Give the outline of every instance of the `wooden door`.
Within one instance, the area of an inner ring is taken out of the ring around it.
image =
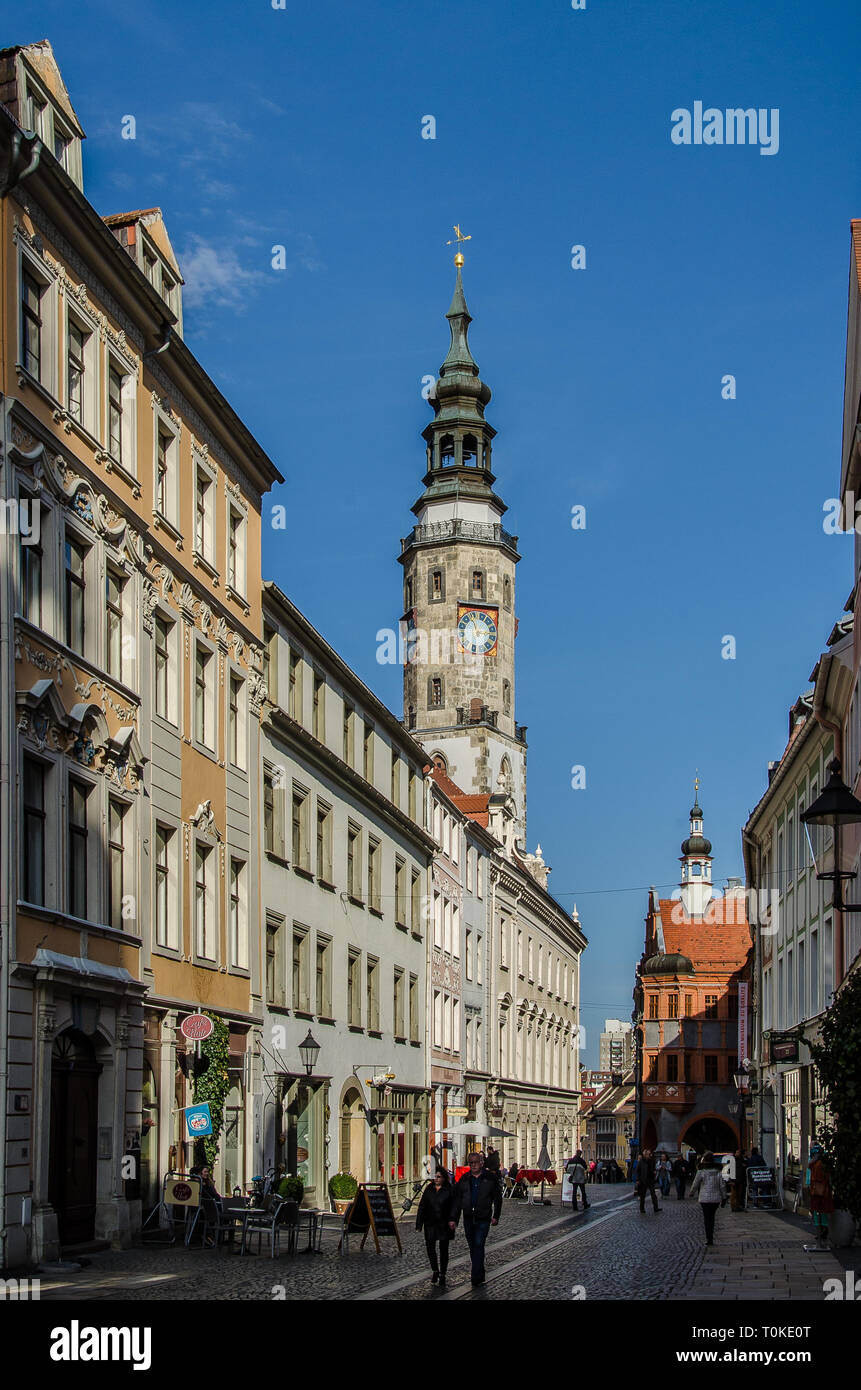
[[[100,1069],[88,1040],[64,1034],[56,1041],[52,1061],[49,1201],[57,1214],[60,1244],[74,1244],[92,1240],[94,1233],[96,1198],[98,1100],[98,1077]]]

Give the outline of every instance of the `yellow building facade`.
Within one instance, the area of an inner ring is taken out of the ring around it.
[[[181,273],[158,208],[102,219],[83,196],[80,126],[48,43],[0,51],[0,182],[2,461],[0,496],[0,909],[3,923],[0,996],[6,1092],[0,1122],[3,1242],[0,1265],[12,1266],[96,1239],[124,1243],[157,1200],[159,1176],[192,1162],[180,1112],[191,1100],[191,1057],[178,1027],[186,1014],[205,1008],[227,1028],[229,1088],[217,1179],[225,1188],[249,1179],[250,1137],[244,1133],[251,1034],[262,1018],[259,913],[260,849],[256,816],[259,719],[268,680],[260,587],[262,498],[280,475],[182,341]]]

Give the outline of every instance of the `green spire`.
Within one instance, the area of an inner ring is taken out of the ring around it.
[[[458,371],[466,371],[478,377],[478,367],[472,356],[468,341],[468,329],[472,319],[467,307],[463,288],[461,268],[457,266],[456,282],[450,307],[446,315],[450,325],[451,339],[450,347],[440,372],[441,376]]]

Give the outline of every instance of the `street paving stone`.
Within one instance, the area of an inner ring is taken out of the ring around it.
[[[701,1214],[697,1202],[666,1199],[661,1213],[641,1215],[627,1185],[595,1188],[589,1213],[572,1217],[569,1208],[561,1208],[558,1188],[550,1192],[553,1205],[529,1207],[525,1203],[505,1202],[499,1226],[491,1231],[487,1249],[487,1282],[476,1289],[470,1285],[468,1254],[461,1227],[452,1245],[447,1289],[431,1285],[422,1236],[414,1230],[414,1211],[398,1223],[405,1254],[399,1257],[394,1240],[384,1240],[379,1256],[369,1241],[362,1252],[355,1237],[348,1256],[338,1256],[331,1231],[324,1238],[323,1253],[268,1256],[264,1242],[260,1256],[152,1245],[97,1254],[81,1273],[41,1276],[42,1300],[300,1300],[393,1301],[631,1299],[822,1300],[824,1280],[841,1274],[841,1266],[829,1251],[804,1251],[810,1231],[776,1213],[718,1211],[715,1247],[705,1248]]]

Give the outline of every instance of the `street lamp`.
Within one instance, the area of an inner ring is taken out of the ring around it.
[[[320,1050],[320,1046],[313,1037],[309,1027],[307,1035],[299,1047],[299,1052],[306,1071],[306,1075],[310,1077],[313,1073]]]
[[[848,904],[843,901],[842,880],[856,879],[856,871],[844,871],[840,869],[840,827],[861,823],[861,802],[852,793],[842,780],[840,761],[834,758],[828,766],[829,777],[822,792],[805,812],[801,813],[800,820],[805,826],[818,880],[833,880],[834,884],[832,907],[839,911],[852,912],[861,912],[861,904]],[[834,871],[820,871],[816,863],[816,857],[807,827],[812,824],[830,826],[834,833]]]

